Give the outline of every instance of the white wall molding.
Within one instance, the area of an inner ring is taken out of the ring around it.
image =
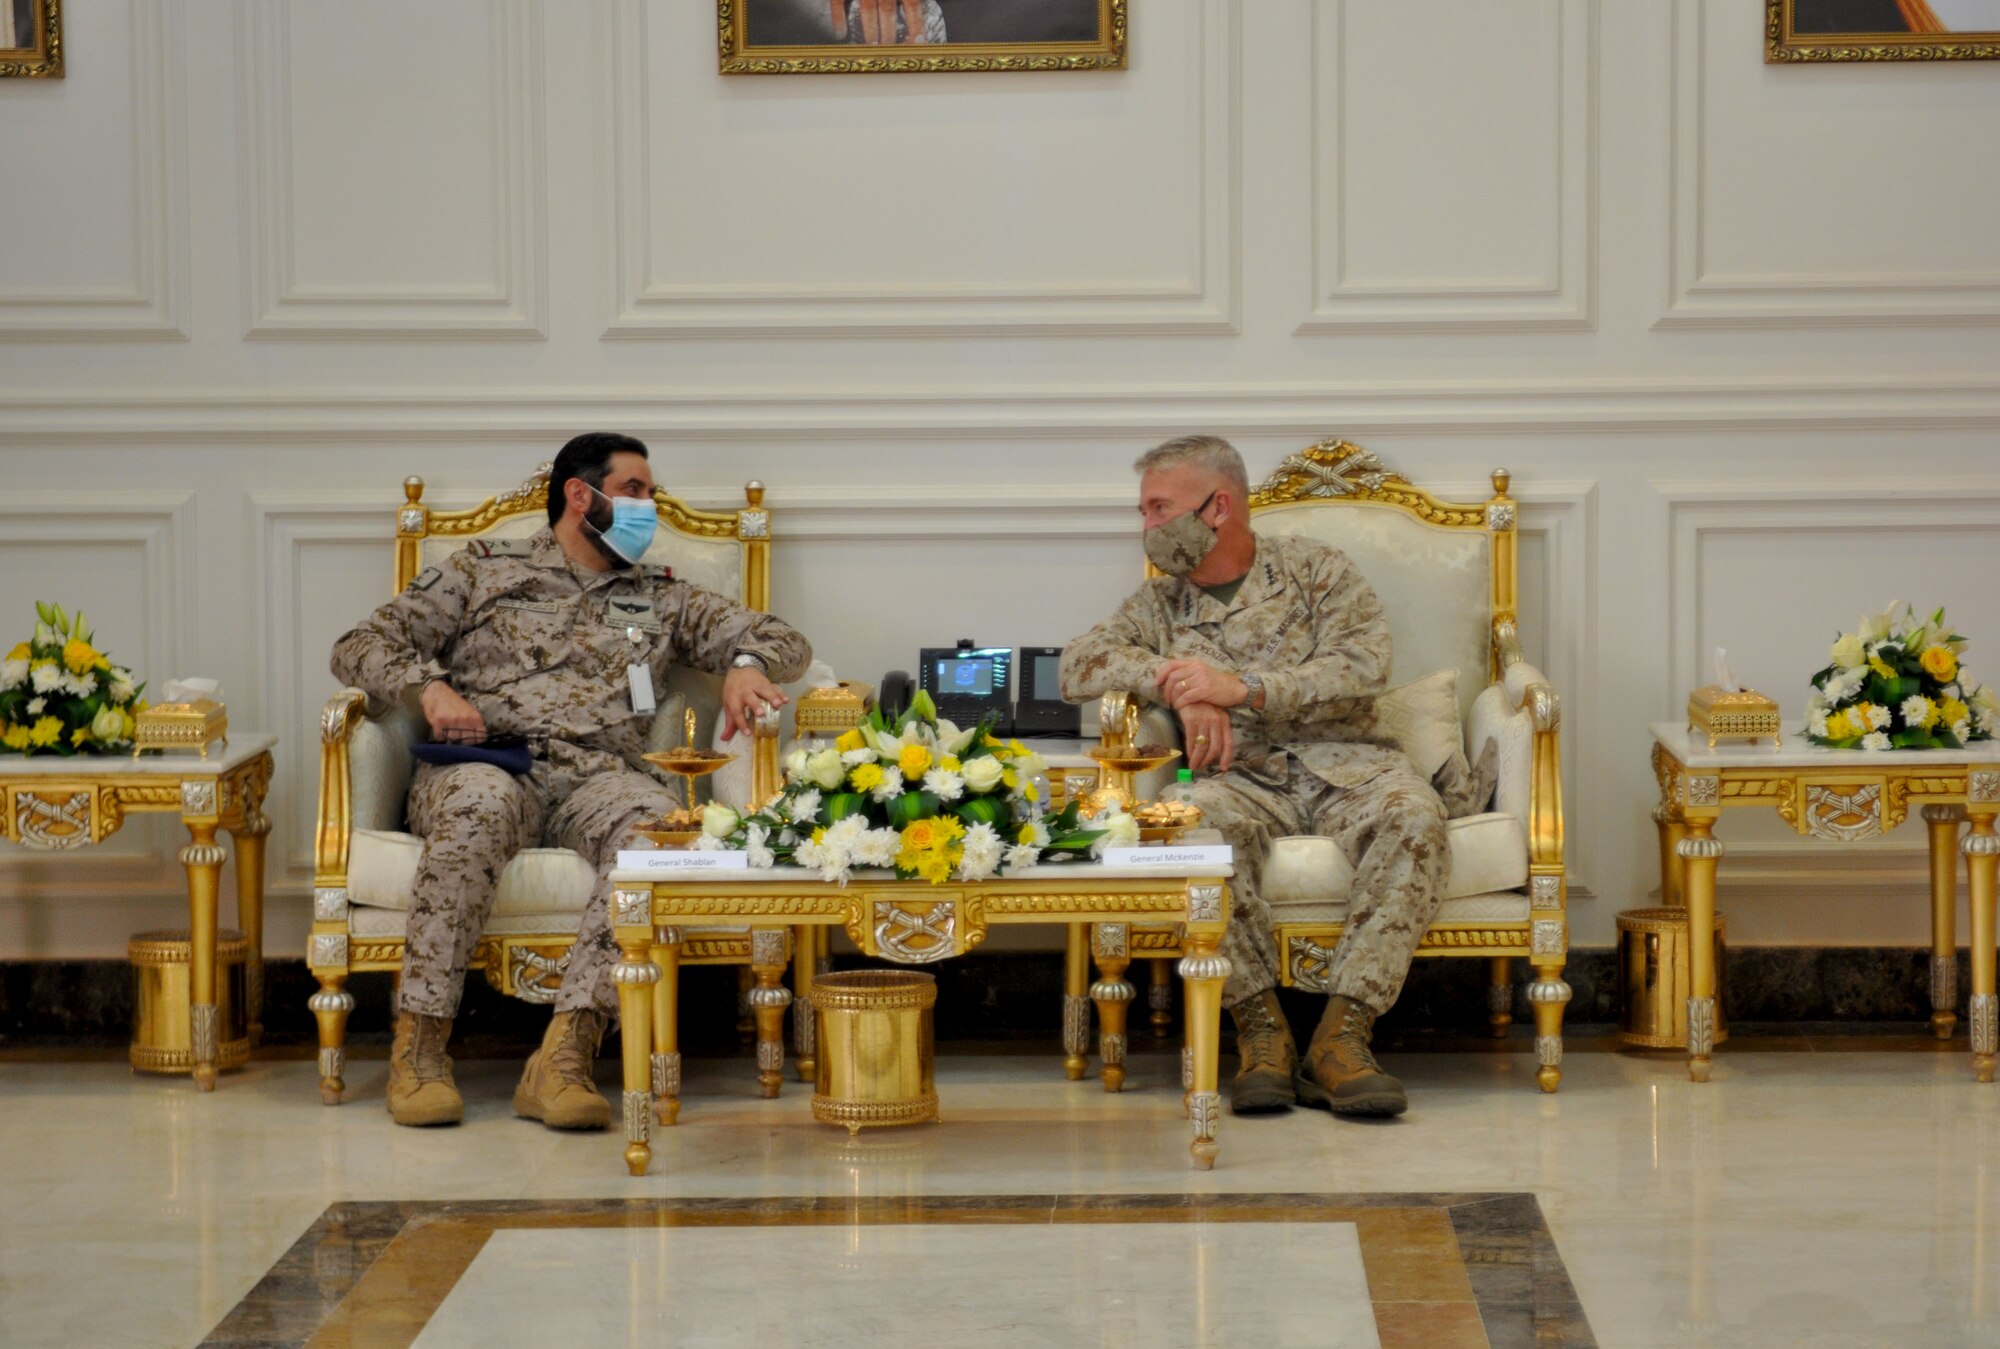
[[[831,280],[806,287],[759,285],[737,280],[701,284],[658,277],[653,269],[646,11],[642,0],[617,0],[605,25],[604,68],[609,71],[608,128],[614,205],[610,244],[611,315],[605,338],[763,337],[1095,334],[1233,334],[1238,331],[1242,0],[1216,0],[1202,6],[1195,131],[1199,141],[1199,180],[1191,185],[1197,232],[1191,274],[1144,286],[1055,285],[855,287]]]
[[[187,141],[185,18],[180,6],[130,0],[128,22],[131,43],[134,282],[84,287],[17,287],[0,291],[0,341],[188,340]],[[11,190],[30,190],[28,183],[16,182]]]
[[[2000,378],[1935,379],[1367,381],[1313,384],[1159,385],[1068,388],[935,387],[918,392],[905,385],[830,390],[710,389],[686,392],[649,387],[363,387],[230,389],[102,389],[0,391],[0,444],[68,439],[155,444],[242,442],[273,445],[368,440],[564,439],[584,425],[618,425],[640,433],[738,440],[835,442],[1033,435],[1118,439],[1183,433],[1191,425],[1303,435],[1393,433],[1489,436],[1498,432],[1596,433],[1698,430],[1935,430],[2000,428]]]
[[[1675,0],[1672,22],[1668,240],[1668,303],[1655,328],[1763,327],[1767,328],[1991,324],[2000,322],[2000,270],[1883,272],[1874,274],[1720,272],[1712,267],[1704,210],[1707,183],[1703,110],[1711,76],[1705,56],[1703,0]]]
[[[1420,277],[1389,283],[1360,283],[1347,276],[1345,240],[1353,207],[1346,177],[1345,139],[1350,125],[1372,128],[1366,118],[1351,118],[1347,98],[1347,0],[1320,0],[1312,10],[1314,64],[1309,175],[1312,183],[1312,309],[1295,330],[1298,334],[1423,332],[1427,331],[1588,329],[1594,326],[1597,176],[1597,9],[1592,0],[1558,0],[1556,68],[1560,76],[1545,88],[1523,87],[1524,101],[1541,96],[1551,103],[1549,154],[1555,162],[1555,237],[1548,241],[1548,263],[1538,276]],[[1497,116],[1497,109],[1466,107],[1466,116]]]
[[[0,502],[0,557],[17,545],[39,550],[52,544],[135,545],[139,553],[128,584],[141,597],[144,631],[114,631],[100,616],[95,625],[104,648],[156,691],[160,680],[192,672],[183,664],[197,648],[195,495],[186,491],[100,491],[11,489]],[[0,891],[30,899],[79,891],[105,898],[127,898],[168,889],[180,883],[174,840],[163,841],[134,814],[116,836],[76,855],[55,856],[0,843]],[[21,568],[0,568],[11,580],[0,630],[0,648],[24,639],[33,620],[31,600],[59,602],[72,612],[94,608],[78,591],[27,593]]]
[[[416,339],[451,338],[540,339],[546,303],[544,29],[540,0],[494,0],[489,38],[491,143],[487,148],[494,178],[492,279],[483,285],[306,284],[297,276],[293,172],[290,8],[276,3],[248,3],[237,11],[242,93],[239,127],[243,196],[245,331],[247,337]]]

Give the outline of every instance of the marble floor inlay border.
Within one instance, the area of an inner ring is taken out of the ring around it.
[[[1255,1224],[1353,1223],[1358,1233],[1377,1329],[1384,1349],[1456,1349],[1460,1346],[1595,1346],[1595,1339],[1535,1198],[1527,1193],[1378,1194],[1058,1195],[940,1196],[877,1199],[813,1196],[783,1198],[341,1203],[328,1208],[202,1343],[212,1346],[329,1349],[345,1346],[406,1346],[414,1342],[493,1233],[505,1230],[646,1227],[936,1224],[1248,1223]]]

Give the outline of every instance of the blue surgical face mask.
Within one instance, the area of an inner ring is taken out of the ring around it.
[[[608,529],[596,531],[603,542],[612,552],[628,564],[636,565],[644,556],[653,539],[657,524],[657,515],[653,502],[649,499],[623,497],[613,499],[593,487],[592,491],[612,507],[612,523]]]

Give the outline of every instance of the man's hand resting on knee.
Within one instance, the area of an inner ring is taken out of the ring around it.
[[[1177,714],[1181,723],[1187,748],[1187,766],[1197,772],[1211,766],[1225,772],[1232,766],[1234,753],[1233,734],[1227,711],[1213,704],[1195,703],[1178,709]]]
[[[473,705],[460,695],[444,679],[434,679],[423,686],[420,695],[420,706],[436,740],[449,743],[475,742],[484,739],[487,732],[483,717]]]

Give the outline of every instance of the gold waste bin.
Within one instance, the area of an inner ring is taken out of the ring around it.
[[[1621,1020],[1618,1038],[1626,1046],[1652,1048],[1685,1048],[1687,1041],[1687,1003],[1691,988],[1691,950],[1686,909],[1673,907],[1628,910],[1617,914]],[[1727,1040],[1727,1026],[1723,1013],[1725,916],[1717,912],[1714,927],[1716,1000],[1715,1043]]]
[[[183,930],[147,932],[133,935],[127,948],[134,978],[133,1035],[129,1055],[132,1068],[139,1072],[189,1074],[192,1066],[192,1042],[189,1004],[191,977],[189,932]],[[218,1068],[230,1069],[242,1066],[249,1058],[246,986],[247,941],[241,933],[224,929],[217,934]]]
[[[809,992],[816,1023],[818,1053],[812,1111],[817,1121],[846,1126],[852,1135],[862,1128],[936,1121],[939,1102],[935,1091],[933,1014],[937,984],[930,974],[896,970],[859,970],[819,975]]]

